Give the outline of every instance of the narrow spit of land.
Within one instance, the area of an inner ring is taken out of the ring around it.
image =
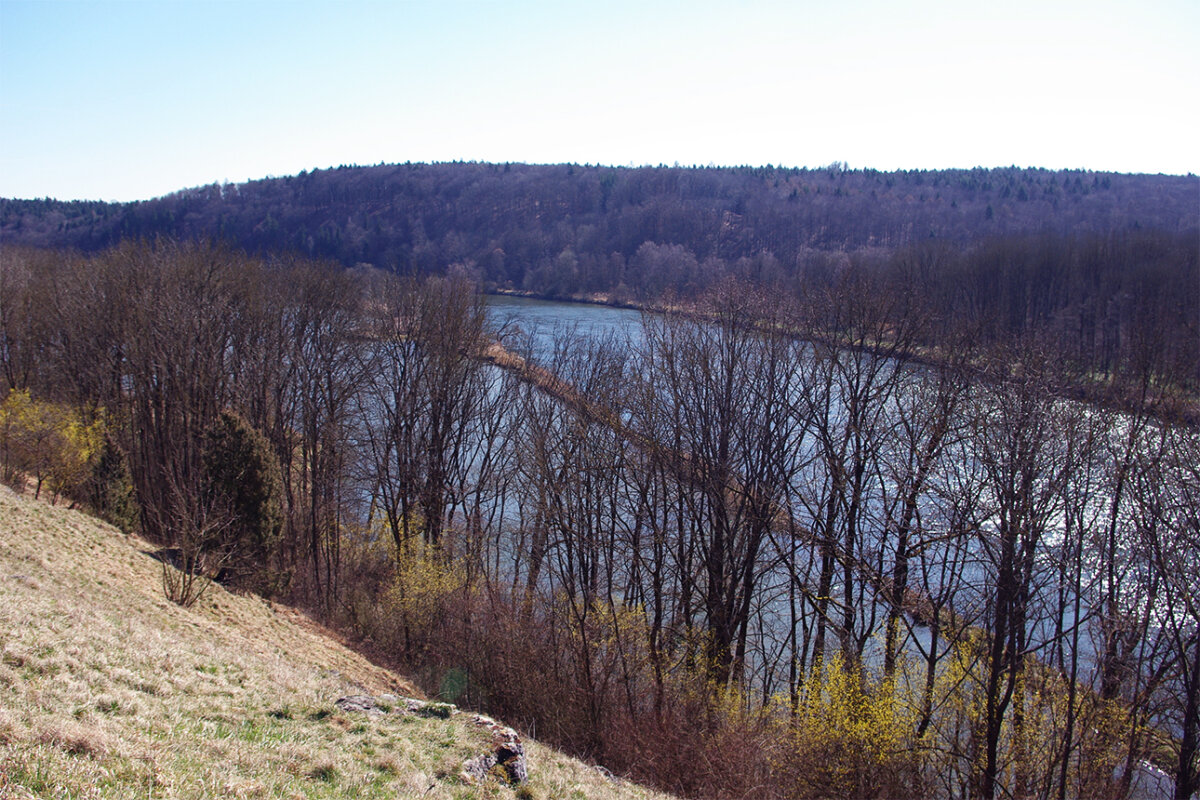
[[[501,342],[492,342],[478,355],[481,360],[507,371],[570,408],[590,422],[608,427],[643,453],[669,466],[679,480],[685,484],[712,479],[716,472],[692,454],[677,450],[654,440],[631,428],[615,410],[588,398],[569,383],[545,368],[531,363],[523,357],[509,350]],[[771,525],[776,532],[799,537],[811,543],[816,540],[813,532],[797,520],[790,508],[771,503]],[[855,568],[863,579],[880,592],[885,592],[885,577],[859,559],[854,559]],[[906,607],[917,610],[929,607],[930,602],[910,588],[905,595]],[[723,492],[734,494],[747,491],[735,474],[724,478]],[[943,614],[954,614],[950,609],[943,609]]]

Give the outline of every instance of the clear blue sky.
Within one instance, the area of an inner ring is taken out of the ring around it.
[[[767,164],[816,167],[835,161],[882,170],[1012,165],[1132,172],[1200,173],[1200,3],[1195,0],[1019,0],[1015,2],[824,0],[809,2],[570,2],[304,2],[247,0],[67,1],[0,0],[0,197],[138,200],[216,181],[238,181],[344,164],[460,160],[632,164]]]

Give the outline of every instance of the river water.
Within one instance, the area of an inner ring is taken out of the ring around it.
[[[492,322],[500,331],[502,340],[511,348],[523,350],[531,346],[535,355],[545,355],[555,335],[573,332],[583,337],[601,339],[609,337],[639,339],[640,333],[641,311],[594,304],[557,302],[504,295],[490,295],[486,298]]]

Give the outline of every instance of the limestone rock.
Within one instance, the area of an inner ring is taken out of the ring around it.
[[[385,713],[383,708],[378,704],[375,698],[365,695],[354,695],[340,698],[334,703],[338,708],[344,711],[372,714],[381,714]]]
[[[483,715],[474,715],[471,720],[476,726],[484,728],[491,734],[492,740],[491,750],[467,761],[464,765],[463,776],[474,781],[483,781],[490,776],[510,785],[520,785],[528,779],[528,771],[525,749],[517,731]]]
[[[524,745],[517,731],[487,716],[475,714],[470,716],[470,722],[490,734],[491,743],[488,751],[466,761],[460,774],[463,779],[472,782],[481,782],[491,778],[512,786],[524,783],[529,778]],[[368,695],[352,695],[340,698],[334,704],[343,711],[378,715],[389,714],[413,714],[430,717],[448,718],[457,712],[457,708],[450,704],[429,702],[385,693],[376,698]]]
[[[343,711],[372,714],[407,713],[431,717],[448,718],[458,709],[450,704],[429,702],[407,697],[401,697],[391,694],[383,694],[378,697],[366,695],[353,695],[340,698],[334,704]]]

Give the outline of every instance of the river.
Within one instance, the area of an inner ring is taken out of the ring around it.
[[[546,351],[556,334],[572,332],[588,338],[623,337],[627,335],[636,340],[640,335],[641,311],[595,304],[558,302],[505,295],[489,295],[486,299],[492,323],[499,328],[505,345],[521,352],[528,347],[531,339],[534,355],[546,355]]]

